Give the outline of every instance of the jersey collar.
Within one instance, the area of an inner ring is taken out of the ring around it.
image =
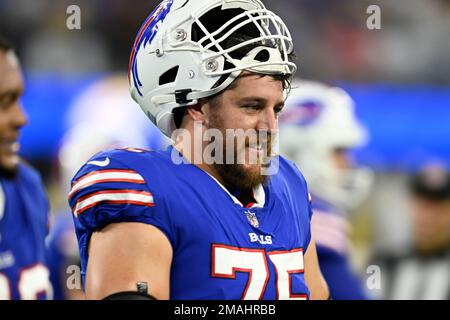
[[[265,191],[261,183],[259,185],[253,188],[253,196],[255,200],[255,202],[251,204],[251,206],[246,207],[248,208],[260,208],[264,207],[265,201]],[[228,189],[223,186],[215,177],[208,173],[209,172],[203,171],[206,173],[225,191],[235,204],[240,205],[238,206],[244,207],[244,205],[233,195],[228,191]]]

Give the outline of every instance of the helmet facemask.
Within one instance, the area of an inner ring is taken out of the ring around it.
[[[245,11],[241,8],[224,10],[220,7],[216,7],[195,20],[192,27],[192,40],[196,42],[202,54],[202,61],[207,75],[219,75],[230,74],[236,71],[248,70],[265,74],[294,74],[297,65],[289,61],[289,56],[293,51],[293,45],[289,32],[280,18],[266,9],[260,9]],[[222,56],[225,60],[223,68],[219,69],[213,61]]]

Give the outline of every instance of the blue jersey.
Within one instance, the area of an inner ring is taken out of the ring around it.
[[[47,260],[50,273],[50,279],[53,290],[53,300],[66,300],[71,298],[67,295],[68,291],[75,289],[67,286],[68,281],[70,281],[72,266],[79,266],[80,262],[78,250],[78,246],[73,221],[67,210],[57,214],[52,225],[50,233],[47,239]]]
[[[312,214],[305,181],[295,165],[280,157],[278,174],[272,176],[267,186],[256,189],[254,195],[256,202],[245,207],[216,180],[204,171],[191,164],[175,164],[171,158],[171,152],[179,154],[172,146],[165,151],[115,150],[98,154],[79,170],[73,180],[69,200],[73,212],[80,252],[83,277],[86,270],[88,256],[87,251],[89,240],[93,232],[111,223],[124,222],[138,222],[156,226],[168,237],[173,250],[173,256],[170,278],[170,299],[306,299],[310,295],[304,279],[304,256],[310,241],[310,219]]]
[[[49,207],[47,198],[39,175],[27,165],[20,164],[17,176],[13,179],[0,178],[1,187],[0,194],[0,299],[45,299],[51,297],[51,289],[49,281],[49,272],[46,266],[45,255],[45,239],[48,229],[48,217]]]
[[[355,274],[352,269],[349,257],[349,236],[350,226],[346,220],[344,214],[339,210],[330,204],[314,195],[312,203],[314,214],[311,226],[316,245],[320,268],[329,288],[331,297],[335,300],[363,300],[368,298],[363,288],[361,280]]]

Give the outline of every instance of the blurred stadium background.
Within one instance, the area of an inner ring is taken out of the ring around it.
[[[264,0],[267,6],[284,18],[293,35],[299,63],[299,77],[341,85],[356,100],[358,116],[367,127],[371,136],[370,144],[356,152],[356,160],[376,170],[377,177],[373,193],[359,212],[351,217],[354,229],[355,264],[364,275],[370,254],[376,251],[401,251],[408,247],[412,237],[409,200],[405,183],[410,175],[429,162],[438,162],[450,167],[450,0]],[[65,200],[59,191],[57,157],[62,137],[70,126],[69,108],[83,91],[98,80],[112,74],[126,74],[130,49],[141,23],[158,2],[154,0],[34,0],[0,0],[0,30],[14,42],[22,62],[26,80],[26,92],[22,102],[31,122],[22,132],[22,156],[39,169],[45,180],[54,207],[65,206]],[[372,4],[380,5],[382,12],[382,30],[368,30],[366,26],[366,8]],[[74,4],[81,8],[81,30],[68,30],[66,26],[66,8]]]

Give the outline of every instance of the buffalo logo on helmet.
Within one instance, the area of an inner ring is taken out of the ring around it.
[[[136,57],[141,47],[146,45],[149,43],[151,44],[155,37],[157,33],[158,29],[158,23],[164,21],[166,17],[170,11],[173,4],[173,0],[165,0],[151,13],[144,23],[139,31],[134,43],[131,54],[130,59],[128,75],[130,75],[130,70],[133,75],[133,81],[139,95],[142,96],[142,94],[139,89],[142,85],[138,74]]]
[[[315,122],[319,117],[323,109],[323,105],[320,102],[312,100],[302,101],[294,104],[293,107],[287,110],[280,115],[280,122],[285,123],[295,124],[301,126],[308,125]]]

